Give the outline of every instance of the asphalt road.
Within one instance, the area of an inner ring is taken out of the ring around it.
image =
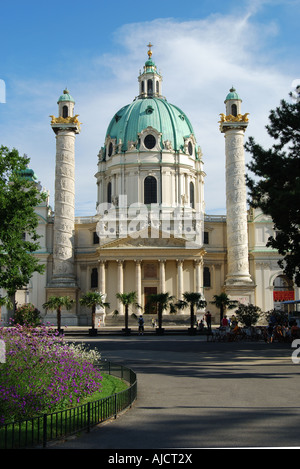
[[[293,349],[290,344],[256,342],[222,343],[206,342],[205,338],[184,335],[178,336],[146,336],[104,336],[93,338],[75,339],[81,342],[85,341],[100,349],[103,358],[131,367],[138,374],[138,398],[132,408],[118,417],[94,428],[89,434],[85,433],[54,445],[50,449],[113,449],[216,448],[300,448],[300,365],[292,362]]]

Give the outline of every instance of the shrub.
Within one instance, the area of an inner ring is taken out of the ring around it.
[[[91,394],[101,389],[102,376],[93,365],[100,357],[94,352],[82,354],[80,347],[70,346],[64,342],[64,338],[60,336],[54,331],[45,327],[33,328],[26,326],[16,325],[16,327],[0,328],[0,339],[4,341],[6,350],[4,363],[0,363],[1,370],[0,379],[0,425],[11,421],[27,419],[45,412],[47,413],[80,404]]]
[[[24,304],[16,309],[15,314],[14,321],[16,324],[32,326],[33,327],[39,326],[41,323],[41,319],[39,310],[33,305],[33,304],[29,303],[28,304]]]
[[[259,307],[252,304],[244,305],[245,304],[240,304],[235,312],[235,314],[237,318],[240,323],[247,327],[250,327],[256,324],[262,313],[261,309]]]

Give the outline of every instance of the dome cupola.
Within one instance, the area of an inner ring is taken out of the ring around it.
[[[202,170],[201,149],[197,145],[192,125],[186,114],[178,107],[168,102],[166,98],[162,96],[161,88],[162,78],[152,57],[152,44],[148,43],[148,59],[145,63],[143,72],[138,76],[139,86],[139,94],[131,103],[124,106],[116,112],[109,123],[105,137],[104,145],[98,155],[98,171],[96,175],[98,188],[98,196],[97,205],[104,203],[119,204],[121,195],[126,197],[128,206],[137,202],[146,205],[153,203],[166,207],[175,207],[187,204],[192,209],[203,204],[203,182],[204,174]]]

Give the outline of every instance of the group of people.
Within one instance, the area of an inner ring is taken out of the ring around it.
[[[290,342],[295,339],[300,338],[300,328],[295,320],[290,324],[283,324],[283,325],[270,322],[267,327],[267,340],[270,344],[275,341],[284,342]]]
[[[207,311],[202,319],[197,321],[197,324],[199,331],[203,331],[205,326],[204,320],[205,320],[208,332],[212,331],[211,330],[211,323],[212,319],[210,311]]]

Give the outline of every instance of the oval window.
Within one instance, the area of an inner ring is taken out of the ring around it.
[[[108,155],[109,157],[112,156],[113,151],[113,147],[112,142],[110,142],[108,150]]]
[[[193,146],[191,142],[189,142],[188,145],[188,149],[189,155],[191,155],[192,157],[193,153]]]
[[[156,138],[152,135],[150,134],[146,136],[144,140],[144,144],[147,149],[151,149],[155,147],[156,143]]]

